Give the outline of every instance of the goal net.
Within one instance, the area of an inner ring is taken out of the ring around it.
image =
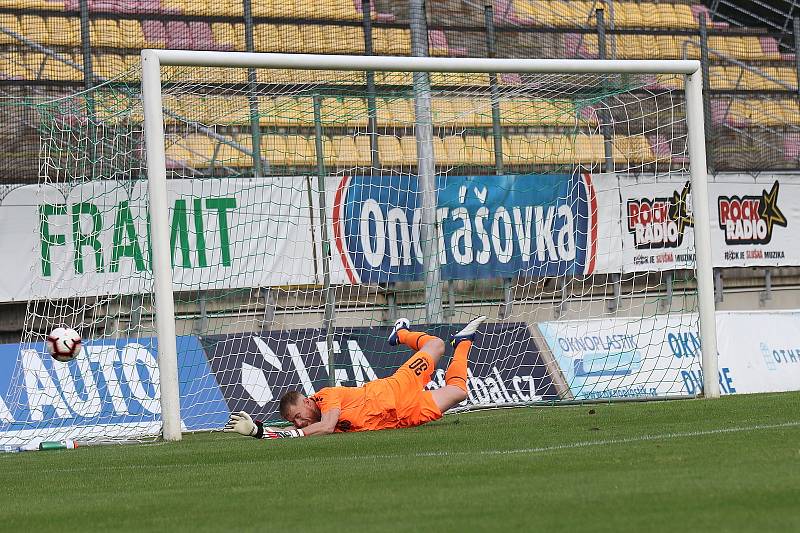
[[[446,340],[475,315],[488,315],[469,357],[469,396],[462,408],[603,399],[690,396],[702,391],[695,243],[684,74],[565,74],[534,72],[384,72],[163,66],[161,85],[166,176],[167,228],[158,228],[148,184],[140,69],[87,92],[35,105],[40,121],[39,184],[9,188],[1,206],[15,218],[28,262],[20,263],[19,284],[3,298],[28,301],[24,332],[0,402],[0,444],[15,445],[67,438],[88,442],[155,439],[162,431],[160,348],[175,342],[181,431],[220,429],[230,412],[244,410],[265,421],[277,421],[279,397],[293,389],[309,395],[330,385],[356,386],[392,374],[412,353],[405,347],[390,347],[385,339],[397,317]],[[158,338],[157,316],[170,308],[154,297],[153,254],[157,231],[169,245],[175,338]],[[54,362],[43,343],[48,332],[58,326],[75,328],[83,337],[83,349],[71,363]],[[449,350],[428,387],[442,387]]]

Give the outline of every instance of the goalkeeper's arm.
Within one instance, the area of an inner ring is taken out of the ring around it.
[[[304,430],[297,428],[276,428],[264,425],[261,421],[252,419],[248,413],[241,411],[237,413],[231,413],[229,420],[222,430],[225,432],[233,432],[252,437],[261,439],[288,438],[301,437],[305,436]]]
[[[320,422],[313,423],[303,429],[293,427],[287,428],[277,428],[266,426],[260,421],[252,419],[249,414],[243,411],[231,414],[229,420],[223,429],[224,432],[235,432],[247,436],[270,439],[279,438],[290,438],[333,433],[340,414],[340,409],[332,409],[322,414]]]

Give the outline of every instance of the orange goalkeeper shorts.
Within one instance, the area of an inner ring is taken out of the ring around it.
[[[396,422],[394,426],[398,428],[416,426],[441,418],[443,414],[436,404],[430,391],[424,390],[425,385],[430,381],[435,368],[434,362],[429,354],[419,351],[407,361],[391,376],[380,381],[380,386],[385,386],[394,398],[394,408],[396,412]],[[377,381],[372,385],[378,385]]]

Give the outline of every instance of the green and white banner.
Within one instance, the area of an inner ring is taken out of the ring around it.
[[[72,187],[49,185],[30,185],[7,189],[0,203],[0,252],[5,261],[0,276],[0,301],[17,301],[29,299],[148,292],[152,284],[146,180],[132,183],[109,181],[91,182]],[[176,290],[213,289],[319,283],[321,276],[313,246],[309,195],[305,176],[256,179],[200,179],[168,181],[168,204],[170,208],[170,238]]]

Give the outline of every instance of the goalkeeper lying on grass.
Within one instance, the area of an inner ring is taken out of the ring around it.
[[[390,345],[404,344],[416,352],[391,376],[368,383],[360,387],[331,387],[323,389],[313,396],[307,397],[296,391],[285,393],[280,402],[280,415],[295,426],[288,428],[272,428],[252,419],[246,412],[233,413],[223,430],[257,438],[281,438],[320,435],[339,432],[376,430],[416,426],[441,418],[442,414],[467,398],[467,356],[478,328],[487,317],[481,316],[474,319],[453,337],[454,355],[445,375],[445,386],[432,391],[423,390],[444,352],[445,344],[441,339],[422,332],[411,332],[409,321],[403,318],[397,320],[388,339]]]

